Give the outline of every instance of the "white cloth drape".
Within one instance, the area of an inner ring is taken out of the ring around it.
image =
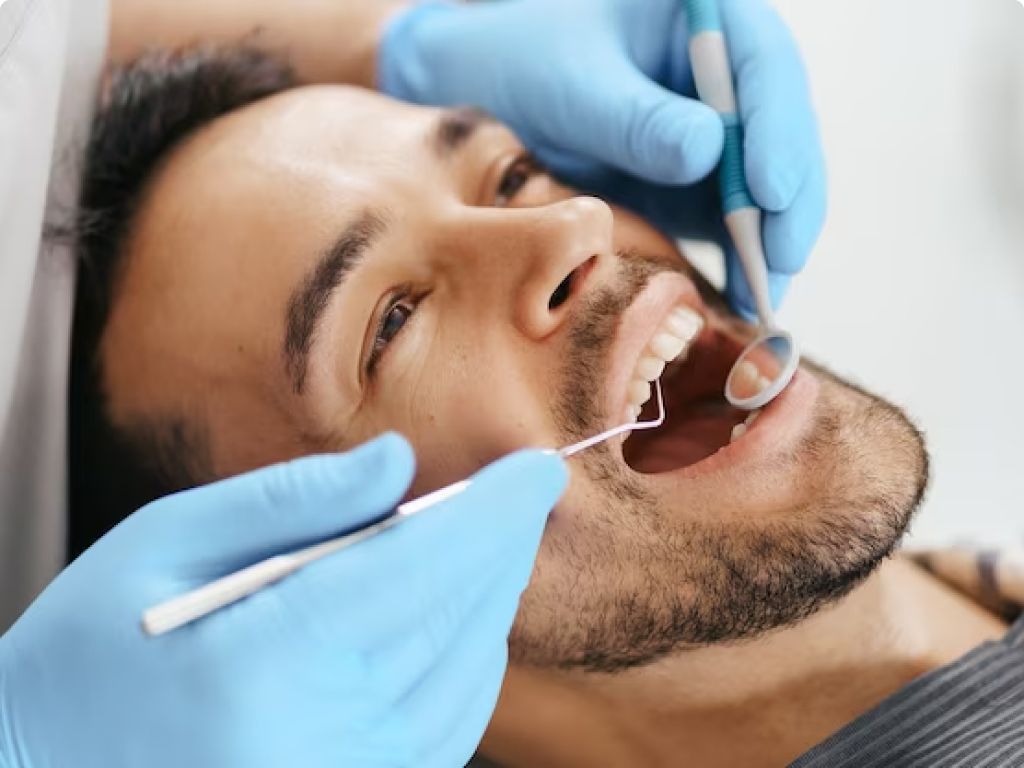
[[[105,50],[108,25],[107,0],[5,0],[0,6],[0,632],[7,628],[64,563],[66,543],[66,392],[74,267],[66,248],[40,249],[43,220],[58,222],[73,209],[80,158],[77,151],[87,137],[88,125]]]

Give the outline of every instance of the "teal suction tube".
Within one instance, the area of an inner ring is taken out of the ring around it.
[[[719,186],[725,223],[739,255],[754,299],[760,323],[769,328],[776,326],[769,296],[766,263],[761,234],[761,213],[749,192],[744,169],[743,128],[732,80],[732,70],[717,0],[683,0],[689,31],[689,53],[699,98],[719,114],[724,127],[724,147],[718,170]]]

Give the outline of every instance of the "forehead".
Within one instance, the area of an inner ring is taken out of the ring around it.
[[[336,220],[337,205],[352,201],[365,202],[367,195],[386,193],[390,188],[408,186],[410,181],[438,168],[427,141],[439,110],[403,104],[362,89],[335,86],[314,86],[290,90],[235,112],[206,129],[177,153],[162,181],[164,195],[187,194],[191,200],[206,198],[213,204],[228,196],[235,206],[249,202],[261,207],[271,202],[282,206],[290,199],[310,215],[322,208],[332,209],[331,220]]]

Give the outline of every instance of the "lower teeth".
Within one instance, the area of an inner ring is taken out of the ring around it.
[[[755,410],[748,415],[744,422],[735,425],[732,430],[729,443],[734,442],[743,436],[748,430],[750,426],[758,416],[760,414],[760,410]]]

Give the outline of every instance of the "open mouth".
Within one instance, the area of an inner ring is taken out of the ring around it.
[[[634,471],[647,474],[667,472],[689,467],[713,455],[731,442],[743,436],[758,414],[734,408],[724,397],[725,382],[732,367],[744,346],[743,342],[706,323],[692,309],[675,309],[666,322],[672,323],[674,317],[683,346],[673,361],[667,364],[661,376],[666,412],[665,422],[659,429],[633,432],[623,444],[623,458]],[[653,400],[648,399],[640,413],[640,420],[653,419],[657,414]],[[641,357],[637,369],[643,369],[649,347]],[[688,318],[685,322],[697,325],[688,329],[681,318]],[[651,341],[656,345],[662,330]]]

